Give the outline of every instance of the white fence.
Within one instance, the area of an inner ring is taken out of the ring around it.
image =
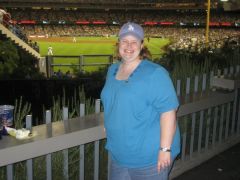
[[[17,179],[16,166],[17,162],[22,162],[22,166],[25,166],[26,174],[23,176],[27,179],[58,179],[55,172],[55,166],[61,164],[62,179],[92,179],[96,180],[101,179],[107,179],[107,172],[108,166],[106,152],[102,152],[101,143],[105,139],[105,134],[103,126],[103,115],[100,111],[100,99],[95,101],[95,114],[85,116],[85,104],[80,104],[80,117],[68,120],[68,107],[62,108],[63,120],[51,123],[51,111],[46,111],[46,124],[38,126],[31,127],[31,116],[26,117],[27,128],[32,129],[33,137],[26,140],[20,141],[8,136],[2,138],[0,145],[0,166],[2,170],[1,178],[12,179]],[[234,90],[226,90],[221,89],[216,91],[209,90],[205,87],[210,87],[213,80],[214,74],[198,76],[195,77],[192,84],[191,79],[187,77],[185,91],[187,95],[179,97],[181,105],[178,111],[177,116],[179,122],[181,134],[182,150],[175,163],[170,177],[175,177],[207,160],[217,154],[240,142],[240,102],[239,90],[240,86],[239,75],[239,66],[224,70],[225,77],[230,78],[234,83]],[[77,168],[77,174],[72,173],[71,162],[74,160]],[[40,176],[36,174],[36,166],[40,169],[44,167],[44,175]],[[56,162],[53,156],[56,152],[61,154],[62,160]],[[78,154],[77,159],[69,159],[72,152],[71,148],[75,148],[74,152]],[[180,94],[181,82],[177,80],[177,93]],[[88,168],[89,164],[86,164],[86,159],[91,157],[91,168]],[[86,151],[86,148],[90,143],[92,147],[92,151]],[[201,90],[198,88],[200,83],[198,79],[202,79],[201,84]],[[41,157],[41,161],[37,161],[38,157]],[[104,163],[104,167],[99,165]],[[192,94],[191,87],[194,90]]]

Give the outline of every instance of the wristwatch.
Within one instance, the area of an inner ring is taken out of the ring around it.
[[[160,147],[160,151],[165,152],[171,152],[171,149],[164,147]]]

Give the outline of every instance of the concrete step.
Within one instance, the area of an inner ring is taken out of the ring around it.
[[[11,31],[1,24],[0,25],[0,31],[9,38],[17,45],[24,49],[27,52],[34,56],[35,58],[40,59],[41,57],[39,53],[26,43],[14,34]]]

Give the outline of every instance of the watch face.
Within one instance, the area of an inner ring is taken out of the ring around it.
[[[160,151],[166,152],[170,152],[171,150],[167,148],[160,148]]]

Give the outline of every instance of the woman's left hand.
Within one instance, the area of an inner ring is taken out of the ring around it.
[[[171,162],[171,157],[170,152],[167,152],[159,151],[158,160],[157,169],[158,167],[158,172],[159,172],[163,169],[169,166],[170,166]]]

